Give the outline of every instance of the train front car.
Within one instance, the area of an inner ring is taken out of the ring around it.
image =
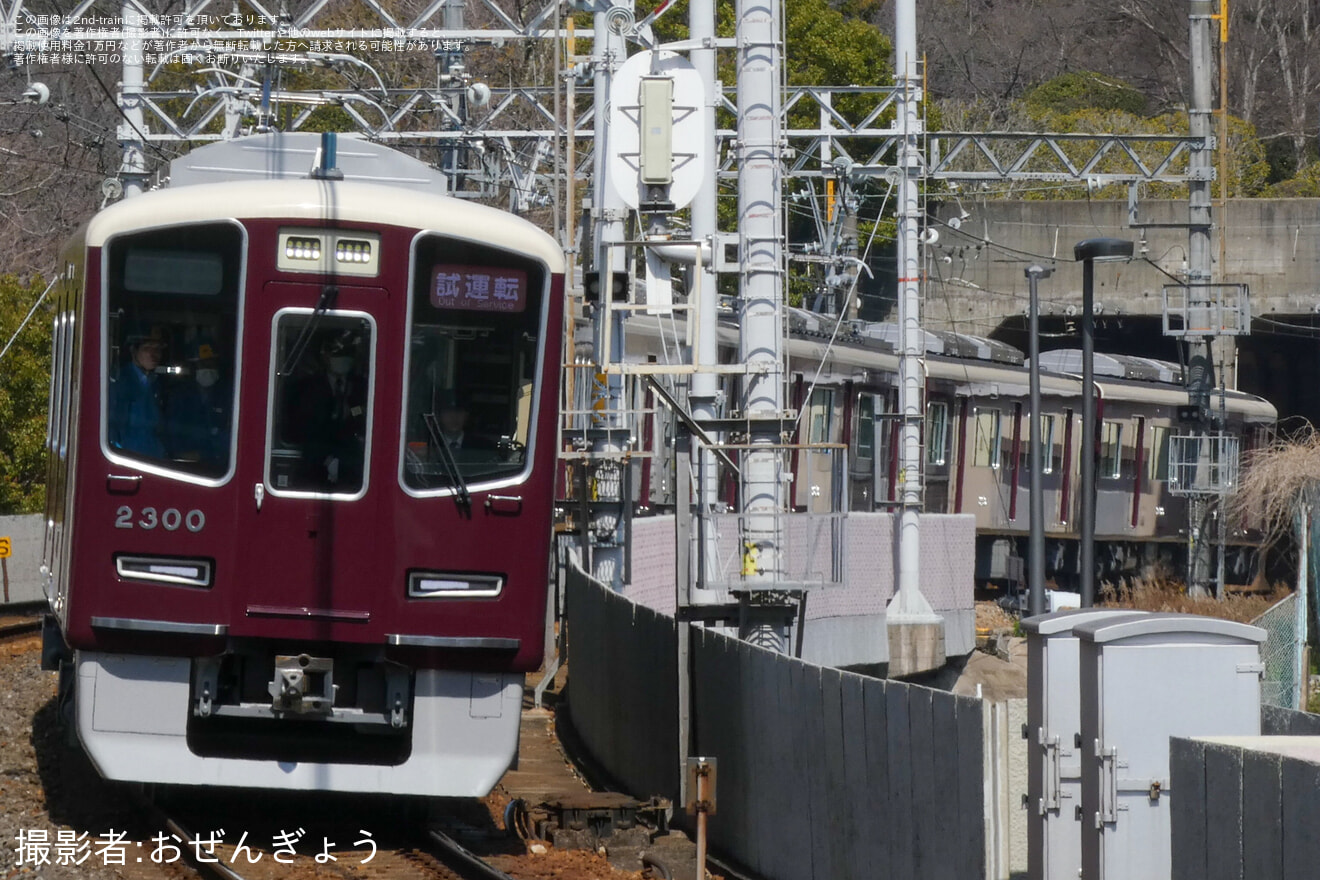
[[[425,166],[365,143],[341,154],[348,180],[303,177],[182,185],[132,198],[99,214],[86,228],[81,370],[68,408],[77,426],[67,491],[52,502],[50,554],[51,593],[64,638],[45,652],[72,674],[77,736],[106,778],[154,782],[450,796],[482,795],[491,789],[516,755],[523,678],[543,659],[563,286],[562,254],[551,238],[522,219],[437,194]],[[404,187],[357,181],[352,156],[389,166],[371,173]],[[220,156],[194,158],[194,167],[240,165],[239,143]],[[247,146],[269,167],[284,138]]]

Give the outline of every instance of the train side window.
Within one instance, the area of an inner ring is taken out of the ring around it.
[[[103,354],[104,444],[110,454],[151,468],[209,480],[224,479],[233,463],[238,324],[244,242],[241,228],[229,222],[169,227],[116,236],[106,244]]]
[[[874,456],[875,410],[875,395],[864,392],[858,395],[857,416],[857,435],[855,457],[859,459],[872,460]]]
[[[999,470],[1001,460],[1002,436],[1002,421],[1001,412],[997,409],[979,409],[976,413],[976,430],[973,463],[975,467],[988,467]]]
[[[1170,433],[1168,427],[1154,426],[1152,430],[1152,440],[1149,477],[1153,481],[1167,481],[1169,474],[1169,455]]]
[[[1101,439],[1101,458],[1098,476],[1101,478],[1114,479],[1121,477],[1122,455],[1122,446],[1123,424],[1105,420],[1102,424]]]
[[[420,236],[414,246],[402,441],[401,480],[407,489],[417,492],[445,492],[458,483],[510,478],[524,471],[534,439],[535,393],[543,344],[541,325],[548,275],[542,263],[487,245],[429,234]]]
[[[940,400],[928,404],[927,408],[925,429],[926,439],[926,461],[927,465],[943,466],[947,459],[948,431],[948,404]]]
[[[810,425],[808,439],[808,443],[827,443],[831,441],[833,406],[833,390],[817,388],[812,393],[808,405]]]
[[[1053,473],[1057,467],[1054,457],[1054,443],[1055,415],[1040,415],[1039,420],[1040,444],[1041,451],[1042,473],[1047,474]],[[1030,448],[1029,437],[1022,445],[1021,466],[1025,472],[1030,472]]]

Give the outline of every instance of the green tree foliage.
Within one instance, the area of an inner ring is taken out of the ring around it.
[[[1145,115],[1147,107],[1146,95],[1120,80],[1092,72],[1074,72],[1057,76],[1028,91],[1023,100],[1027,111],[1034,116],[1056,113],[1072,113],[1085,110],[1104,110],[1119,111],[1136,116]]]
[[[11,274],[0,276],[0,348],[13,337],[14,342],[0,363],[0,514],[40,512],[44,504],[46,418],[50,376],[51,309],[48,301],[41,306],[15,339],[14,334],[46,286],[40,277],[25,281]]]

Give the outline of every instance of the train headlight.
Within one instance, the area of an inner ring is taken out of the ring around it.
[[[408,594],[410,598],[485,598],[498,596],[501,592],[504,584],[504,576],[487,574],[464,574],[429,572],[411,572],[408,579]]]
[[[133,556],[122,555],[115,558],[116,572],[122,579],[188,586],[209,588],[212,584],[213,564],[211,560],[201,559],[185,559],[173,557]]]
[[[345,239],[338,239],[335,245],[336,260],[340,263],[370,263],[372,254],[372,245],[369,241]]]

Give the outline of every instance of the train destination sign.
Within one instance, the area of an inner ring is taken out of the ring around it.
[[[441,264],[432,269],[430,295],[431,304],[437,308],[508,313],[520,313],[525,310],[527,301],[527,272],[513,268]]]

